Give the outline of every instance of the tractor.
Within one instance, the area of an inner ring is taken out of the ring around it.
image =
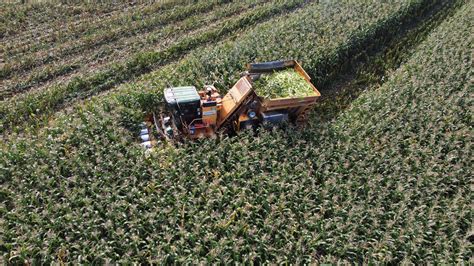
[[[234,85],[223,97],[214,86],[208,85],[199,91],[193,86],[185,86],[164,88],[164,106],[148,114],[140,132],[143,147],[150,148],[155,145],[158,139],[169,141],[177,141],[187,139],[212,138],[221,133],[237,132],[241,130],[255,128],[259,126],[272,126],[283,122],[300,124],[304,124],[308,118],[308,112],[321,95],[311,81],[309,76],[297,61],[293,60],[278,61],[248,64],[246,71],[241,74],[241,78]],[[308,96],[300,97],[268,98],[257,94],[253,87],[255,81],[268,74],[283,70],[293,68],[311,86],[312,90]],[[158,137],[152,134],[154,128]]]

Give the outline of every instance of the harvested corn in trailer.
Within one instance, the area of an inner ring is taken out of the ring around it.
[[[295,69],[292,68],[264,75],[254,82],[254,89],[258,95],[267,98],[275,98],[298,97],[304,97],[313,95],[315,93],[312,87]]]

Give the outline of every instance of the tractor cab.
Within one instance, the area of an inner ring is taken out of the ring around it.
[[[180,132],[185,132],[186,135],[192,138],[215,135],[215,128],[217,121],[217,109],[221,99],[220,95],[213,86],[206,86],[204,90],[198,92],[194,86],[187,86],[185,87],[179,87],[167,88],[164,90],[164,94],[170,116],[162,119],[164,131],[169,137],[173,137],[173,133],[176,129]]]
[[[188,125],[201,116],[201,99],[195,87],[193,86],[188,86],[186,87],[180,87],[168,88],[164,90],[164,94],[165,98],[168,108],[172,115],[171,117],[174,119],[174,123],[179,130],[182,130],[184,125]]]

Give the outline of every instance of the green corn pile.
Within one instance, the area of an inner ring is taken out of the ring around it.
[[[275,98],[298,97],[304,97],[314,95],[314,91],[310,84],[294,69],[288,69],[282,71],[274,72],[268,75],[264,75],[254,83],[254,88],[257,94],[265,98]]]

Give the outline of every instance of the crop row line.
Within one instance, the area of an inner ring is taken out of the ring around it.
[[[84,14],[82,13],[76,16],[64,18],[63,13],[58,12],[59,16],[55,16],[53,20],[49,19],[40,24],[34,24],[30,30],[18,31],[19,34],[10,36],[4,39],[6,43],[13,42],[22,43],[24,44],[35,40],[45,44],[48,40],[54,42],[60,40],[60,36],[70,34],[77,37],[81,34],[85,34],[90,33],[99,28],[104,24],[119,24],[131,20],[137,20],[150,15],[155,15],[161,12],[175,8],[178,3],[183,2],[183,0],[170,0],[170,1],[155,3],[151,5],[147,5],[144,3],[137,3],[125,6],[116,5],[112,8],[108,8],[104,13],[97,14],[92,11],[88,11]],[[34,14],[37,15],[36,11]]]
[[[44,65],[38,69],[27,75],[21,75],[21,73],[15,73],[15,79],[3,80],[0,84],[3,83],[4,89],[0,91],[0,101],[16,94],[25,92],[45,82],[51,81],[67,74],[66,78],[61,78],[62,82],[69,79],[74,73],[79,74],[81,69],[88,71],[87,68],[91,68],[96,69],[105,64],[110,65],[115,61],[119,61],[115,55],[127,55],[129,51],[152,50],[165,47],[171,43],[169,39],[177,39],[193,33],[192,31],[200,27],[204,26],[208,27],[213,26],[213,22],[218,20],[223,22],[229,16],[250,8],[254,8],[258,5],[270,1],[268,0],[261,0],[257,1],[240,1],[232,4],[220,6],[214,10],[210,10],[209,14],[195,16],[191,16],[180,22],[166,25],[167,26],[140,36],[140,38],[133,36],[121,38],[117,41],[103,47],[105,49],[96,49],[91,53],[85,53],[81,52],[78,56],[64,56],[60,62]],[[159,47],[154,46],[158,41]],[[51,84],[46,84],[41,87],[47,86]]]
[[[80,23],[92,16],[98,16],[107,17],[122,10],[126,10],[131,7],[136,7],[136,5],[130,5],[129,3],[110,5],[84,5],[72,7],[61,5],[55,5],[51,3],[35,3],[30,5],[24,5],[12,4],[2,6],[2,10],[0,18],[0,38],[1,38],[7,41],[17,37],[30,34],[36,29],[41,30],[46,30],[50,24],[66,18],[74,20],[73,24]]]
[[[66,28],[66,32],[52,32],[52,35],[41,36],[39,41],[34,38],[28,38],[19,45],[15,43],[8,44],[12,47],[4,47],[4,52],[13,59],[39,51],[55,48],[54,44],[59,42],[63,47],[66,41],[71,41],[74,46],[74,41],[82,37],[89,42],[93,42],[95,38],[99,38],[103,35],[112,34],[127,34],[131,31],[146,30],[158,23],[157,27],[163,23],[169,23],[187,16],[191,14],[190,11],[195,9],[197,13],[208,11],[205,8],[210,8],[221,3],[225,3],[233,0],[215,0],[207,2],[199,2],[193,5],[186,5],[171,9],[159,9],[159,5],[154,8],[158,9],[148,15],[143,15],[140,10],[134,12],[130,14],[126,10],[122,13],[117,14],[117,17],[111,17],[104,21],[100,18],[97,20],[89,21],[85,24],[81,24],[79,29],[75,28]],[[180,15],[184,12],[184,16]],[[68,31],[72,31],[70,35]]]
[[[0,78],[6,78],[11,77],[11,75],[20,71],[26,71],[43,64],[52,62],[67,55],[72,55],[96,48],[101,45],[112,42],[124,37],[128,37],[152,30],[158,27],[186,18],[191,15],[196,16],[203,12],[207,13],[211,9],[218,5],[221,2],[212,1],[202,3],[198,6],[187,6],[178,11],[173,10],[165,15],[151,18],[148,20],[141,20],[135,21],[137,24],[125,27],[121,26],[114,31],[109,28],[105,28],[93,35],[88,35],[83,39],[78,40],[74,38],[70,42],[63,43],[59,46],[40,54],[35,54],[22,57],[16,60],[11,57],[12,62],[7,63],[0,72]],[[28,50],[35,51],[30,47],[19,47],[22,53]],[[110,24],[109,27],[112,27],[116,24]],[[7,46],[6,51],[10,50]],[[41,45],[45,44],[41,42]]]

